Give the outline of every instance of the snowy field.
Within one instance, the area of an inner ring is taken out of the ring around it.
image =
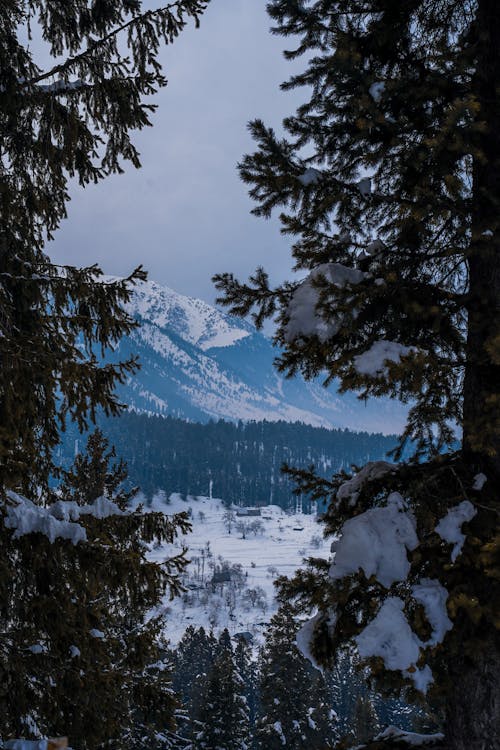
[[[323,528],[314,515],[288,514],[276,505],[262,507],[260,516],[237,516],[241,508],[232,508],[234,518],[229,522],[226,508],[221,499],[203,497],[183,499],[178,495],[172,494],[167,505],[163,498],[154,498],[151,508],[169,514],[185,511],[191,513],[192,533],[180,539],[174,546],[178,549],[187,545],[190,563],[184,583],[188,590],[183,596],[165,604],[169,611],[168,630],[171,643],[178,643],[188,625],[202,626],[217,633],[226,626],[231,633],[246,631],[259,641],[276,607],[273,581],[280,575],[292,576],[306,556],[329,558],[331,540],[325,540],[322,536]],[[151,552],[152,559],[161,560],[165,558],[166,547],[159,547]]]

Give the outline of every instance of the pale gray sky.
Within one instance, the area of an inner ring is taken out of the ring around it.
[[[126,173],[85,189],[73,186],[67,219],[47,249],[54,261],[81,265],[99,262],[107,274],[125,275],[138,263],[143,263],[152,278],[183,293],[213,302],[215,294],[210,278],[214,272],[233,271],[244,278],[262,263],[277,282],[290,273],[289,240],[281,237],[277,220],[266,221],[249,215],[252,204],[235,168],[243,154],[254,149],[245,125],[256,116],[278,129],[284,116],[291,113],[302,99],[300,93],[281,93],[278,86],[294,69],[281,55],[287,41],[270,33],[265,0],[212,0],[199,29],[189,28],[162,55],[169,84],[156,98],[159,108],[154,117],[154,127],[135,135],[144,167],[139,172],[128,166]]]

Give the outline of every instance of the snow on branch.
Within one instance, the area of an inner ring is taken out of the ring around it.
[[[450,509],[447,514],[438,524],[435,530],[438,535],[446,542],[454,545],[451,555],[452,562],[455,562],[462,550],[465,540],[465,536],[461,530],[463,523],[468,522],[478,513],[470,501],[464,500],[457,506]]]
[[[410,569],[407,552],[415,549],[418,545],[415,519],[405,508],[404,500],[399,493],[394,492],[388,497],[386,506],[371,509],[346,521],[342,528],[340,538],[332,543],[332,550],[335,554],[330,570],[330,578],[337,580],[356,573],[361,569],[367,578],[374,576],[387,589],[395,582],[406,580]]]
[[[398,597],[390,597],[385,600],[376,616],[355,639],[360,655],[364,658],[381,657],[387,670],[400,671],[406,676],[412,679],[417,690],[426,693],[433,680],[432,672],[427,664],[421,670],[415,666],[420,656],[421,641],[411,628],[404,613],[404,601]]]
[[[384,461],[369,462],[354,476],[342,484],[339,488],[336,494],[337,501],[347,501],[351,507],[355,504],[365,483],[378,479],[397,469],[397,465]]]
[[[415,352],[415,348],[405,346],[397,342],[383,340],[379,340],[374,342],[368,350],[361,354],[354,357],[353,362],[354,367],[359,374],[374,377],[388,377],[388,364],[393,363],[398,364],[402,358]]]
[[[5,511],[4,523],[7,528],[14,530],[13,538],[17,538],[32,533],[40,533],[45,535],[52,544],[58,539],[65,539],[71,541],[74,545],[88,540],[85,528],[77,522],[83,516],[92,516],[99,519],[126,514],[115,503],[104,497],[97,498],[94,503],[80,506],[75,501],[59,501],[48,507],[42,507],[37,505],[30,500],[13,492],[7,492],[8,502],[4,505]]]
[[[367,275],[363,271],[337,263],[326,263],[320,265],[312,271],[306,279],[302,281],[293,293],[288,305],[287,312],[288,321],[284,330],[284,339],[289,343],[300,337],[304,337],[316,335],[321,341],[325,341],[338,333],[342,320],[338,317],[328,321],[322,317],[317,308],[320,298],[320,292],[319,285],[322,279],[340,289],[348,285],[358,285]]]
[[[367,579],[374,578],[387,590],[388,596],[382,600],[379,610],[354,639],[361,657],[365,659],[380,658],[387,670],[401,672],[404,677],[413,681],[415,688],[425,694],[433,681],[433,674],[428,664],[422,663],[422,652],[440,645],[453,626],[447,612],[448,591],[437,579],[421,578],[410,584],[411,565],[407,554],[419,546],[416,521],[407,501],[397,492],[392,492],[384,505],[373,507],[347,520],[342,526],[339,538],[332,543],[333,560],[329,572],[330,579],[340,582],[362,571]],[[446,540],[461,546],[464,537],[460,530],[461,524],[475,515],[475,508],[466,501],[449,512],[436,529]],[[342,485],[338,493],[344,501],[357,498],[364,482],[374,479],[394,470],[394,465],[383,462],[375,462],[368,465],[352,479]],[[315,665],[311,647],[317,623],[325,621],[324,613],[320,613],[303,625],[297,636],[297,645],[303,654]],[[425,641],[412,629],[404,608],[409,602],[422,607],[431,632]],[[390,590],[394,584],[403,584],[403,597],[394,595]],[[335,613],[329,619],[329,628],[335,631],[337,620]]]
[[[433,745],[440,742],[444,739],[443,733],[423,734],[405,731],[393,726],[389,726],[385,730],[375,737],[375,741],[390,740],[404,742],[410,746],[417,747],[428,745]]]

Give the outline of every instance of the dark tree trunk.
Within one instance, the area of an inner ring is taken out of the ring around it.
[[[477,0],[477,24],[474,31],[475,76],[472,89],[480,106],[477,120],[483,125],[477,135],[478,154],[474,155],[473,176],[473,201],[470,251],[468,259],[469,281],[467,358],[464,387],[463,456],[473,471],[484,471],[488,478],[488,486],[494,488],[500,480],[500,4],[499,0]],[[478,625],[475,632],[464,636],[464,653],[449,666],[452,688],[447,699],[447,716],[446,739],[451,750],[497,750],[500,746],[500,635],[491,622]],[[494,492],[488,492],[489,502],[498,505]]]
[[[500,665],[500,634],[492,632],[489,637],[484,638],[480,645],[475,640],[471,656],[466,655],[454,661],[451,677],[453,686],[447,700],[447,713],[446,739],[449,750],[498,750],[500,743],[500,691],[499,687]]]
[[[472,235],[468,260],[469,276],[467,359],[464,388],[464,416],[463,425],[464,457],[476,468],[490,474],[490,480],[500,479],[500,88],[500,2],[496,0],[478,0],[477,24],[474,36],[476,67],[473,89],[480,107],[478,119],[484,129],[477,134],[477,145],[481,154],[475,156],[473,168],[473,196]]]

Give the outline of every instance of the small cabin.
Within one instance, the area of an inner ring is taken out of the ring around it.
[[[244,507],[240,507],[242,508],[237,508],[236,513],[236,517],[261,517],[261,508]]]
[[[233,637],[234,640],[241,640],[245,641],[248,645],[252,644],[254,639],[253,634],[248,631],[243,631],[241,632],[235,633]]]

